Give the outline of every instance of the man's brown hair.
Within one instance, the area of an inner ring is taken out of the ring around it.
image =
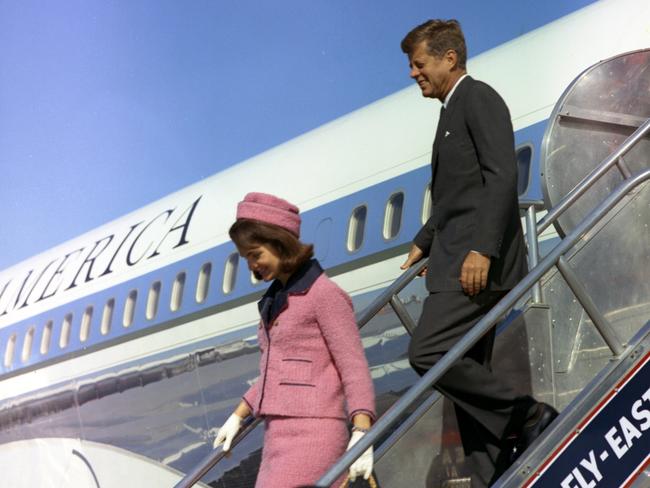
[[[280,259],[282,273],[293,273],[307,261],[313,257],[313,245],[303,243],[290,232],[278,226],[249,219],[238,219],[229,230],[230,237],[237,246],[244,249],[262,245],[270,246]],[[258,280],[262,278],[258,274],[253,273]]]
[[[446,20],[436,19],[432,19],[412,29],[404,38],[401,43],[401,49],[405,54],[410,55],[418,44],[426,40],[428,53],[439,58],[443,56],[448,50],[452,50],[456,52],[458,61],[458,68],[464,70],[466,65],[467,53],[464,36],[459,22],[454,19]]]

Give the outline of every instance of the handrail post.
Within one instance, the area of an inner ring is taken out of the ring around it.
[[[539,258],[538,239],[536,220],[536,202],[528,202],[526,210],[526,237],[528,248],[528,260],[529,270],[537,266]],[[543,294],[540,282],[539,281],[532,287],[532,303],[539,304],[543,302]]]
[[[620,156],[617,160],[617,165],[621,173],[625,179],[629,179],[632,175],[632,174],[627,164],[623,158],[623,156]]]
[[[609,347],[616,357],[620,356],[624,349],[622,343],[616,334],[609,322],[598,309],[583,285],[564,257],[560,257],[556,265],[566,282]]]
[[[399,278],[390,286],[379,295],[369,306],[356,316],[358,327],[361,328],[375,316],[385,305],[389,303],[393,295],[396,295],[412,281],[428,264],[428,258],[423,258],[401,274]]]
[[[400,300],[397,295],[393,295],[389,302],[393,309],[395,313],[400,320],[411,337],[416,326],[412,318],[406,309],[404,305]]]

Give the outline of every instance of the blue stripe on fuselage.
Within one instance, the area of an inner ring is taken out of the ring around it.
[[[51,309],[38,315],[0,329],[0,351],[5,351],[8,340],[15,334],[15,349],[10,367],[2,364],[1,374],[14,373],[28,367],[32,369],[37,365],[54,362],[71,356],[83,354],[139,336],[148,334],[235,306],[252,299],[251,294],[260,293],[266,287],[263,283],[252,285],[246,263],[240,260],[234,290],[227,294],[223,293],[224,265],[228,257],[236,250],[233,244],[228,242],[107,289]],[[313,242],[322,265],[326,269],[354,262],[371,255],[408,243],[420,228],[424,194],[430,178],[430,171],[427,165],[323,205],[303,213],[302,237],[305,242]],[[533,145],[531,190],[525,197],[541,199],[539,179],[539,146],[547,121],[543,121],[515,132],[517,146],[528,143]],[[398,234],[391,240],[384,239],[382,230],[386,205],[390,196],[399,191],[404,192],[402,224]],[[367,207],[364,242],[357,251],[349,252],[346,245],[349,221],[352,210],[364,203]],[[196,287],[200,269],[207,261],[212,263],[209,292],[202,304],[196,302]],[[157,315],[149,320],[146,316],[147,297],[152,284],[158,281],[162,282]],[[176,311],[171,311],[172,285],[178,274],[183,272],[187,273],[181,305]],[[133,324],[124,328],[122,319],[128,296],[134,289],[137,293]],[[105,304],[112,298],[115,302],[110,330],[104,336],[99,329]],[[89,306],[93,307],[92,321],[88,337],[84,342],[79,339],[83,313]],[[73,314],[69,342],[65,347],[58,346],[64,319],[69,314]],[[31,354],[25,361],[21,360],[23,342],[30,327],[35,327]],[[49,352],[40,354],[40,345],[45,326],[51,320],[52,324]],[[225,326],[215,319],[215,328]],[[319,228],[326,221],[327,229]]]

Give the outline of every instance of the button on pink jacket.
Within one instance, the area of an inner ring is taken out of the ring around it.
[[[260,376],[256,382],[243,397],[255,416],[276,416],[350,418],[356,413],[363,412],[375,418],[374,390],[367,362],[356,324],[351,301],[348,295],[323,273],[318,276],[310,287],[297,293],[289,293],[287,305],[268,328],[260,322],[258,336],[261,353],[260,364]]]

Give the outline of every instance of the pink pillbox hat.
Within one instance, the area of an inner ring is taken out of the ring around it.
[[[238,203],[236,219],[249,219],[275,225],[286,229],[297,237],[300,235],[300,223],[299,208],[285,200],[269,194],[255,192],[251,192],[246,195],[242,201]]]

